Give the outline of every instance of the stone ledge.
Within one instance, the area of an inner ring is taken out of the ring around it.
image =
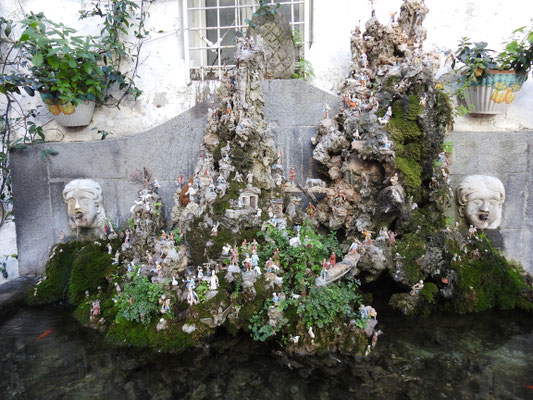
[[[17,278],[4,284],[0,285],[0,319],[8,315],[16,312],[26,304],[25,299],[25,294],[37,283],[38,279],[36,278],[26,276]]]

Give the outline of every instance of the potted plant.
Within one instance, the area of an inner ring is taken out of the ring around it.
[[[26,59],[31,77],[31,89],[40,93],[42,99],[57,122],[64,126],[81,126],[88,125],[91,120],[96,100],[102,99],[102,92],[107,83],[99,53],[99,46],[91,36],[75,36],[76,31],[61,24],[55,23],[45,18],[43,14],[35,14],[20,22],[24,30],[19,39],[19,45],[22,51],[22,57]]]
[[[462,39],[453,57],[452,68],[459,62],[463,64],[458,70],[460,72],[459,85],[457,91],[458,97],[467,103],[467,112],[479,114],[499,114],[505,112],[526,80],[533,63],[533,26],[528,29],[524,27],[515,30],[511,39],[505,46],[504,50],[497,54],[493,50],[487,49],[487,43],[483,42],[471,43],[467,37]]]

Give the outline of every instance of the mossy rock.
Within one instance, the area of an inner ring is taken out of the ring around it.
[[[48,304],[61,301],[65,301],[68,297],[69,284],[71,275],[72,265],[80,249],[88,244],[84,242],[70,242],[57,245],[55,248],[55,254],[47,264],[45,272],[46,279],[36,286],[37,290],[35,296],[33,287],[27,294],[27,302],[31,305]]]
[[[522,298],[523,288],[527,285],[522,275],[522,271],[520,267],[506,260],[490,243],[486,237],[481,236],[481,241],[475,245],[481,255],[477,258],[465,258],[462,262],[451,265],[457,272],[459,280],[453,304],[454,310],[461,313],[477,312],[492,309],[508,310],[518,307],[529,308],[528,301]],[[475,249],[467,249],[471,252]]]
[[[435,303],[435,299],[434,298],[436,294],[437,294],[439,290],[436,284],[429,282],[428,281],[420,291],[419,295],[423,297],[428,303]]]
[[[106,252],[103,247],[92,244],[83,248],[75,258],[73,262],[72,267],[69,285],[69,301],[73,304],[77,304],[83,300],[86,291],[94,293],[100,285],[104,290],[107,285],[106,277],[110,275],[113,270],[113,257]]]

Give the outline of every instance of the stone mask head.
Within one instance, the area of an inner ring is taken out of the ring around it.
[[[495,229],[500,225],[502,216],[502,208],[505,198],[505,190],[501,181],[495,177],[479,175],[473,175],[465,178],[457,188],[457,200],[459,204],[459,213],[467,219],[468,223],[479,229]]]
[[[101,221],[105,219],[105,214],[102,202],[102,189],[99,183],[86,179],[77,179],[68,183],[63,190],[63,200],[67,203],[69,224],[74,233],[80,228],[89,229],[99,228]]]

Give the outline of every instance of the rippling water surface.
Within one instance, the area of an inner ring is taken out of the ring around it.
[[[533,315],[520,313],[483,313],[466,316],[436,315],[424,320],[412,321],[392,316],[381,316],[379,326],[385,333],[380,339],[376,354],[366,359],[335,355],[316,357],[287,357],[275,344],[267,345],[252,342],[246,336],[230,337],[222,333],[207,347],[177,355],[156,354],[146,351],[108,347],[98,334],[78,326],[68,309],[51,307],[24,310],[0,322],[0,399],[303,399],[533,399]]]

